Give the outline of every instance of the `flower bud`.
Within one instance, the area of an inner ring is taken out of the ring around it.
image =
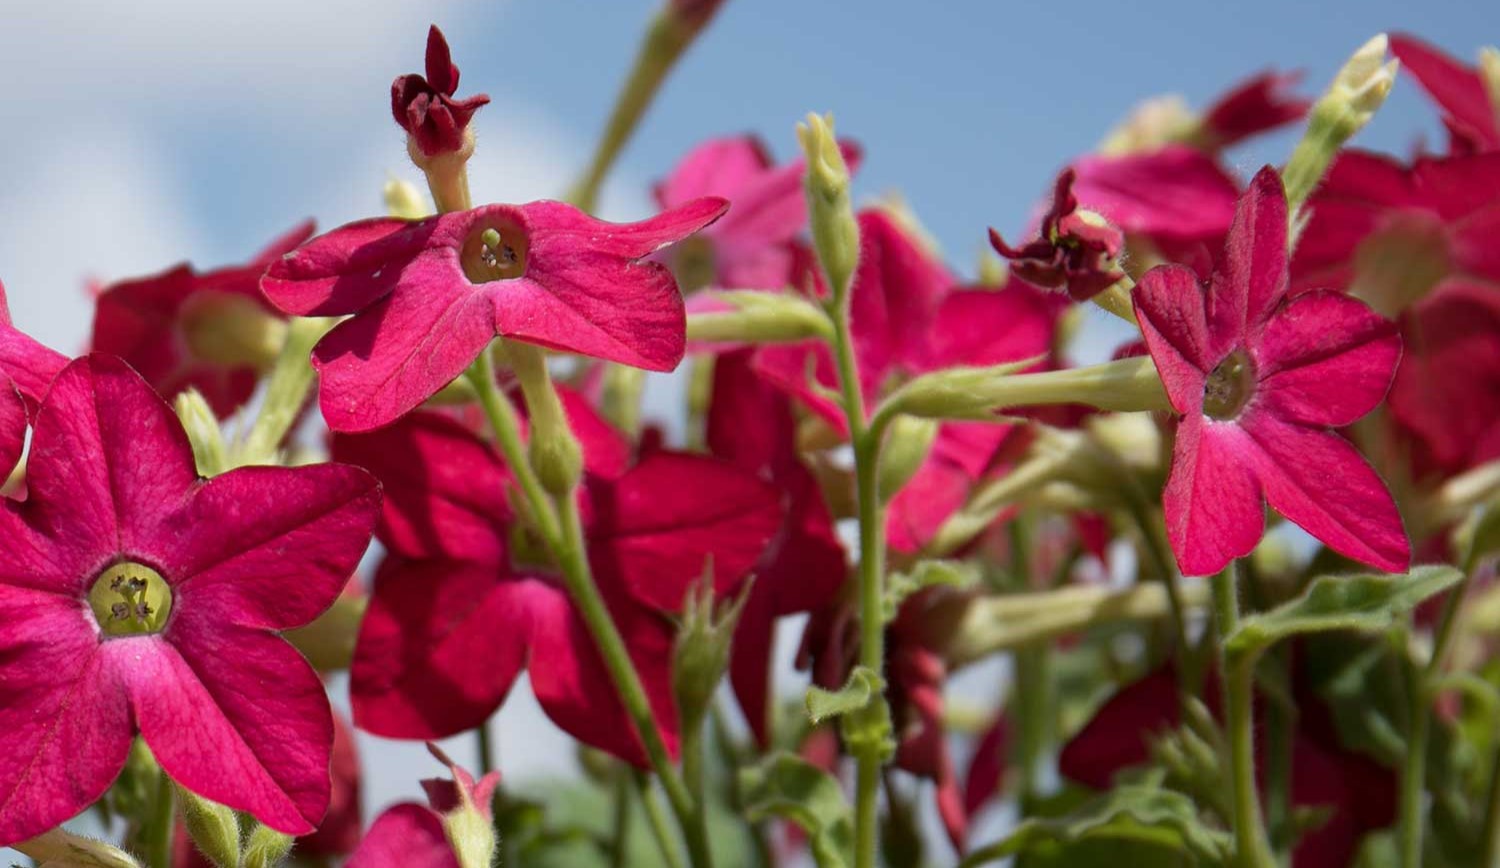
[[[1492,107],[1492,112],[1500,125],[1500,48],[1492,46],[1486,46],[1480,49],[1478,68]]]
[[[39,865],[51,868],[141,868],[141,864],[127,853],[105,842],[71,833],[59,827],[35,838],[10,845],[15,850],[29,857]]]
[[[832,325],[823,310],[803,297],[782,293],[740,290],[734,291],[704,292],[695,297],[687,321],[687,336],[689,341],[751,343],[773,343],[832,337]]]
[[[282,863],[294,845],[295,838],[260,824],[256,824],[251,831],[245,844],[242,865],[246,868],[274,868]]]
[[[806,123],[797,125],[797,133],[808,164],[804,184],[808,205],[809,223],[818,259],[836,299],[843,299],[847,293],[859,256],[859,233],[849,197],[849,172],[834,133],[832,115],[808,114]]]
[[[748,585],[735,600],[723,609],[716,619],[712,564],[706,566],[702,579],[687,594],[674,647],[673,684],[684,727],[698,727],[712,704],[713,697],[727,667],[734,631],[749,595]]]
[[[906,416],[898,416],[890,426],[880,451],[878,466],[877,489],[883,501],[888,502],[911,478],[927,459],[939,428],[937,420]]]
[[[228,367],[268,367],[276,358],[285,340],[288,326],[285,321],[249,296],[209,290],[194,293],[184,304],[181,313],[183,334],[189,349],[196,358]]]
[[[180,807],[185,827],[195,846],[217,868],[237,868],[240,863],[240,831],[238,818],[234,811],[226,806],[207,800],[180,786],[175,786],[177,801]]]
[[[1150,98],[1139,103],[1123,121],[1108,133],[1097,149],[1101,155],[1115,156],[1156,150],[1172,142],[1181,141],[1190,135],[1199,123],[1199,119],[1180,95],[1170,94]]]
[[[199,476],[209,477],[222,473],[229,469],[227,451],[218,419],[201,394],[195,389],[190,387],[175,398],[174,407],[190,442]]]
[[[1360,47],[1341,69],[1329,89],[1313,106],[1307,130],[1291,156],[1283,173],[1287,194],[1289,213],[1295,215],[1322,178],[1337,153],[1350,138],[1367,124],[1377,109],[1383,104],[1393,85],[1399,61],[1386,59],[1388,40],[1386,34],[1379,34]]]
[[[1134,357],[1091,366],[1027,374],[1016,373],[1036,363],[1035,359],[981,368],[956,368],[930,373],[912,380],[890,397],[881,412],[897,412],[927,418],[985,420],[1006,408],[1080,403],[1106,410],[1121,411],[1165,410],[1170,406],[1160,379],[1150,358]]]
[[[393,217],[409,220],[417,220],[430,216],[431,211],[417,186],[401,179],[391,178],[384,184],[383,197],[388,214]]]
[[[491,868],[496,847],[492,803],[495,791],[500,781],[499,772],[490,772],[476,782],[469,772],[456,764],[437,746],[429,742],[427,746],[430,753],[449,768],[453,780],[431,779],[421,781],[432,809],[441,815],[445,833],[462,868]]]

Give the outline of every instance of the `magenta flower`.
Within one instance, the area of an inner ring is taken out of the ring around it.
[[[55,376],[68,364],[68,358],[42,344],[15,327],[12,323],[4,286],[0,283],[0,377],[10,380],[32,409],[38,406]]]
[[[1500,249],[1493,241],[1500,228],[1500,203],[1493,191],[1500,188],[1500,152],[1442,158],[1419,158],[1409,166],[1383,155],[1353,150],[1342,152],[1307,205],[1312,217],[1298,243],[1292,267],[1295,288],[1346,288],[1393,312],[1415,300],[1445,277],[1461,275],[1500,284]],[[1368,291],[1357,284],[1365,281]]]
[[[1442,120],[1450,135],[1452,153],[1459,154],[1500,150],[1500,112],[1490,95],[1479,70],[1461,63],[1437,48],[1411,35],[1397,33],[1390,37],[1391,52],[1444,112]]]
[[[861,255],[851,289],[851,329],[867,411],[893,382],[933,370],[962,365],[989,365],[1041,356],[1049,352],[1060,299],[1016,280],[1002,290],[957,288],[953,277],[881,210],[860,213]],[[970,486],[988,466],[1009,432],[1009,426],[985,423],[960,423],[943,425],[928,460],[889,505],[889,545],[902,552],[915,552],[963,501]],[[841,432],[845,429],[844,411],[825,394],[837,386],[833,360],[825,344],[805,343],[761,348],[753,363],[769,382],[791,394]],[[809,363],[822,390],[808,382]]]
[[[1205,291],[1191,269],[1163,265],[1145,274],[1134,295],[1135,309],[1148,349],[1180,420],[1164,500],[1169,539],[1184,574],[1212,574],[1253,549],[1264,529],[1263,501],[1341,554],[1388,571],[1403,570],[1411,554],[1398,512],[1382,481],[1348,441],[1328,429],[1351,424],[1379,404],[1390,384],[1402,347],[1394,326],[1349,296],[1327,290],[1288,295],[1286,202],[1280,178],[1272,169],[1262,169],[1240,201],[1219,269]]]
[[[1087,301],[1125,276],[1116,263],[1124,244],[1124,236],[1120,230],[1106,223],[1087,220],[1078,213],[1078,201],[1072,192],[1075,176],[1074,169],[1065,169],[1057,178],[1051,204],[1042,221],[1039,238],[1018,248],[1009,247],[996,230],[990,228],[990,242],[995,251],[1011,262],[1012,274],[1030,283],[1050,289],[1065,289],[1074,300]]]
[[[722,199],[700,199],[642,222],[607,224],[563,203],[542,201],[519,206],[491,205],[414,222],[383,218],[354,222],[311,241],[271,267],[261,285],[267,297],[284,312],[305,316],[356,315],[332,330],[315,348],[312,360],[320,375],[320,401],[326,421],[336,431],[364,431],[388,424],[426,400],[467,368],[496,336],[654,370],[673,370],[685,351],[685,312],[675,281],[665,267],[640,259],[713,223],[728,207]]]
[[[1404,314],[1401,325],[1406,349],[1387,402],[1392,419],[1411,442],[1415,475],[1420,478],[1454,474],[1500,457],[1500,289],[1473,281],[1449,280]]]
[[[446,836],[440,816],[428,807],[414,802],[403,802],[386,809],[376,819],[346,864],[346,868],[460,868],[460,864]]]
[[[270,265],[311,237],[315,225],[309,220],[279,237],[246,264],[201,273],[184,263],[155,275],[119,282],[104,288],[97,298],[90,349],[123,358],[168,400],[187,388],[196,388],[220,417],[231,415],[252,395],[260,372],[247,356],[257,348],[236,346],[237,329],[244,331],[257,327],[256,315],[276,316],[259,291],[260,279]],[[243,334],[245,343],[255,342],[259,335]]]
[[[754,735],[762,746],[770,744],[771,664],[777,618],[818,609],[834,601],[847,576],[846,556],[818,482],[797,453],[792,405],[786,395],[757,375],[751,364],[752,350],[742,350],[717,356],[713,370],[713,398],[706,420],[706,443],[713,454],[759,475],[777,488],[784,510],[784,521],[757,566],[755,582],[734,633],[730,672],[732,687]]]
[[[1200,135],[1203,144],[1212,150],[1229,147],[1257,134],[1269,131],[1301,119],[1311,107],[1312,101],[1295,95],[1291,90],[1302,78],[1301,72],[1281,73],[1267,71],[1243,81],[1221,96],[1204,112]]]
[[[28,499],[0,503],[0,545],[9,555],[0,586],[0,659],[0,845],[32,837],[72,817],[100,797],[123,767],[134,734],[140,733],[167,775],[204,797],[250,813],[269,826],[292,835],[311,832],[328,808],[333,724],[326,695],[314,670],[277,632],[309,622],[334,601],[365,550],[378,513],[379,487],[366,472],[340,465],[242,468],[205,481],[197,476],[190,444],[174,414],[140,377],[116,357],[97,355],[73,362],[57,376],[38,413],[28,467]]]
[[[1172,255],[1200,244],[1217,246],[1232,221],[1239,184],[1213,157],[1186,145],[1170,145],[1155,151],[1114,156],[1087,156],[1072,163],[1076,176],[1072,191],[1080,206],[1098,213],[1127,233],[1147,237],[1172,259]]]
[[[490,102],[488,95],[478,94],[462,100],[454,99],[460,76],[459,68],[453,64],[449,47],[441,31],[434,24],[429,30],[425,58],[426,76],[411,74],[396,77],[391,88],[391,103],[394,119],[415,141],[423,155],[431,157],[460,150],[463,146],[464,135],[475,111]]]
[[[798,253],[794,241],[807,224],[806,200],[802,185],[805,164],[801,159],[775,167],[766,148],[757,137],[746,135],[711,140],[692,150],[654,190],[658,205],[665,210],[680,207],[702,197],[721,197],[732,202],[732,209],[720,220],[674,250],[671,258],[680,279],[694,288],[711,283],[722,288],[779,289],[793,284],[798,271]],[[862,152],[855,143],[845,142],[840,145],[851,173],[857,170]]]
[[[490,446],[454,420],[424,411],[379,432],[335,438],[335,455],[373,469],[389,491],[378,535],[391,553],[379,570],[352,666],[351,694],[357,726],[377,734],[400,738],[440,738],[478,726],[500,706],[523,668],[544,711],[562,728],[582,741],[644,767],[647,760],[587,628],[552,570],[544,564],[512,564],[510,548],[515,517],[504,496],[511,485],[509,472]],[[582,498],[594,576],[640,672],[668,748],[675,751],[677,723],[671,679],[673,615],[711,558],[718,593],[730,596],[759,559],[782,520],[779,498],[769,485],[729,464],[701,456],[656,451],[615,476],[601,475],[598,457],[616,455],[621,435],[587,436],[608,426],[577,421],[592,410],[576,399],[565,406],[583,443],[587,473]]]

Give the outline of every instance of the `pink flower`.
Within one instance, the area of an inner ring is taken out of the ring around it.
[[[1390,51],[1399,59],[1404,69],[1413,75],[1421,86],[1444,111],[1443,122],[1450,134],[1452,152],[1456,154],[1500,150],[1500,122],[1495,105],[1478,70],[1462,64],[1439,49],[1411,35],[1397,33],[1390,37]]]
[[[479,94],[461,100],[453,98],[459,83],[460,71],[452,62],[449,47],[441,31],[434,24],[429,31],[425,57],[426,75],[410,74],[397,77],[391,86],[391,102],[394,119],[415,141],[423,155],[429,157],[457,151],[463,147],[464,134],[475,112],[491,101],[487,95]]]
[[[1214,158],[1185,145],[1170,145],[1155,151],[1114,156],[1088,156],[1075,161],[1072,167],[1076,174],[1072,192],[1081,206],[1097,212],[1128,233],[1146,236],[1158,243],[1176,247],[1199,243],[1216,244],[1230,225],[1239,188],[1238,182]]]
[[[1464,275],[1500,284],[1500,250],[1493,242],[1500,225],[1500,152],[1443,158],[1419,158],[1409,166],[1383,155],[1360,151],[1343,151],[1307,204],[1312,217],[1298,244],[1292,265],[1294,285],[1299,289],[1319,287],[1351,290],[1393,313],[1416,299],[1447,276]]]
[[[380,568],[357,646],[351,688],[356,724],[376,734],[401,738],[438,738],[476,727],[499,707],[523,668],[529,671],[533,690],[544,710],[560,727],[584,742],[642,766],[647,760],[588,630],[552,570],[544,563],[513,563],[510,549],[516,517],[504,497],[511,486],[510,474],[492,448],[458,422],[430,413],[418,413],[380,432],[335,438],[335,455],[374,469],[389,491],[378,535],[391,554]],[[745,471],[711,458],[659,451],[613,476],[599,474],[598,456],[616,455],[620,434],[578,421],[593,412],[576,398],[565,405],[583,444],[587,474],[582,497],[593,575],[639,670],[669,749],[676,750],[676,713],[671,684],[673,629],[670,619],[711,558],[718,592],[733,595],[782,522],[776,491]]]
[[[884,212],[873,210],[860,213],[861,256],[851,289],[851,328],[867,412],[895,380],[956,365],[986,365],[1041,356],[1050,350],[1058,302],[1050,295],[1016,280],[1003,290],[957,288],[950,273],[915,242]],[[988,465],[1008,435],[1009,426],[984,423],[943,425],[927,461],[889,505],[889,544],[902,552],[916,551],[964,499],[969,486]],[[833,359],[825,344],[809,343],[761,348],[753,364],[771,383],[791,394],[841,432],[845,429],[844,411],[824,393],[837,387]],[[808,382],[809,363],[822,390]]]
[[[654,190],[657,203],[663,209],[678,208],[704,196],[723,197],[733,205],[725,217],[673,250],[672,259],[679,278],[693,290],[709,283],[724,288],[780,289],[792,284],[799,268],[795,240],[807,224],[806,200],[802,185],[805,164],[801,159],[775,167],[766,148],[757,137],[746,135],[711,140],[692,150]],[[851,173],[856,171],[862,155],[857,145],[847,141],[840,146]]]
[[[0,284],[0,481],[7,477],[19,461],[24,450],[27,426],[33,413],[54,377],[67,363],[67,358],[44,346],[12,325],[3,284]]]
[[[378,512],[379,492],[375,479],[355,468],[331,464],[291,468],[248,466],[205,481],[197,476],[191,448],[175,415],[139,376],[117,358],[97,354],[72,363],[58,375],[38,412],[28,466],[28,500],[0,502],[0,547],[10,554],[0,586],[0,655],[6,662],[0,693],[0,843],[8,844],[51,829],[98,799],[120,771],[137,731],[173,780],[207,798],[250,813],[275,830],[301,835],[312,831],[328,807],[333,723],[324,689],[314,670],[277,632],[309,622],[333,602],[365,549]]]
[[[1039,238],[1019,248],[1009,247],[995,229],[990,229],[990,242],[995,251],[1011,262],[1012,272],[1019,278],[1035,285],[1053,289],[1064,288],[1075,301],[1086,301],[1122,278],[1125,274],[1115,265],[1124,244],[1124,234],[1117,228],[1101,222],[1091,222],[1078,213],[1078,201],[1072,192],[1075,176],[1074,169],[1065,169],[1057,179],[1050,208],[1042,220]]]
[[[476,782],[472,774],[454,762],[435,745],[429,742],[427,746],[432,755],[449,769],[452,779],[425,779],[421,783],[430,803],[426,806],[413,802],[400,803],[387,809],[377,819],[348,861],[348,868],[459,868],[460,864],[444,829],[443,815],[472,806],[484,819],[492,819],[492,799],[501,779],[498,772],[490,772]]]
[[[771,663],[777,618],[795,613],[812,611],[832,603],[847,577],[846,557],[818,483],[798,454],[795,441],[795,422],[788,397],[757,375],[751,364],[752,350],[722,354],[714,360],[712,400],[706,422],[706,439],[710,452],[756,474],[776,487],[784,509],[784,520],[756,569],[756,578],[734,634],[730,671],[733,689],[753,733],[762,746],[770,744],[770,713]]]
[[[1305,116],[1313,103],[1290,92],[1302,77],[1301,72],[1283,73],[1268,71],[1241,82],[1222,96],[1204,112],[1200,135],[1209,149],[1220,149],[1232,146],[1252,136],[1295,122]]]
[[[155,275],[119,282],[106,287],[97,298],[90,349],[125,359],[167,400],[188,388],[198,389],[218,416],[229,416],[251,396],[260,375],[257,367],[246,360],[206,357],[202,350],[229,357],[239,348],[222,346],[225,341],[195,336],[192,330],[218,327],[216,337],[227,336],[237,326],[254,328],[254,314],[276,316],[259,291],[259,281],[269,266],[312,236],[315,225],[309,220],[276,239],[246,264],[199,273],[185,263]],[[203,346],[209,339],[218,346]]]
[[[306,316],[356,315],[331,331],[315,348],[312,360],[320,375],[320,401],[326,421],[336,431],[364,431],[395,421],[461,374],[495,335],[653,370],[673,370],[685,351],[684,305],[671,274],[663,266],[640,259],[709,225],[728,208],[722,199],[699,199],[642,222],[609,224],[559,202],[535,202],[522,206],[491,205],[414,222],[383,218],[354,222],[311,241],[271,267],[261,285],[268,298],[285,312]]]
[[[1190,269],[1163,265],[1145,274],[1133,297],[1147,347],[1180,419],[1164,501],[1169,539],[1184,574],[1212,574],[1253,549],[1264,531],[1263,499],[1331,548],[1355,560],[1392,571],[1406,568],[1411,551],[1398,512],[1382,481],[1349,442],[1328,429],[1352,424],[1380,403],[1391,381],[1402,345],[1392,324],[1341,292],[1315,291],[1289,297],[1286,253],[1287,219],[1284,191],[1275,170],[1262,169],[1241,199],[1219,270],[1205,290]]]
[[[1470,281],[1450,279],[1402,316],[1402,330],[1406,349],[1387,402],[1393,420],[1411,441],[1415,474],[1419,479],[1434,474],[1451,475],[1500,457],[1500,288]]]

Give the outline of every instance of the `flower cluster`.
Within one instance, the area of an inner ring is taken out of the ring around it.
[[[1265,71],[1197,113],[1176,101],[1152,102],[1053,178],[1030,231],[965,277],[899,202],[851,203],[863,148],[810,115],[793,160],[751,136],[714,137],[688,152],[654,188],[658,213],[619,223],[589,213],[598,185],[664,78],[721,4],[675,2],[658,14],[593,162],[568,201],[473,204],[465,163],[484,154],[468,126],[489,97],[456,98],[459,75],[442,32],[429,32],[425,73],[395,80],[391,109],[433,194],[434,215],[403,208],[318,233],[303,223],[245,264],[205,271],[186,265],[98,289],[90,346],[76,359],[43,346],[14,325],[0,300],[0,841],[49,865],[258,866],[343,859],[354,868],[480,868],[494,864],[745,864],[811,859],[824,866],[994,861],[1275,866],[1479,864],[1500,854],[1500,748],[1494,729],[1500,491],[1500,64],[1491,48],[1475,70],[1412,37],[1376,38],[1358,51],[1318,100],[1297,95],[1300,75]],[[579,747],[584,776],[539,802],[499,764],[489,727],[523,689]],[[1392,87],[1387,43],[1443,111],[1450,148],[1405,159],[1347,147]],[[383,767],[373,738],[425,741],[448,775],[364,824],[361,781]],[[1226,151],[1248,138],[1306,119],[1307,131],[1285,163],[1241,178]],[[1078,324],[1092,315],[1121,339],[1105,363],[1079,364]],[[92,805],[119,822],[119,848],[61,828]],[[477,777],[431,741],[477,732]],[[681,371],[676,400],[645,400],[647,372]],[[1000,657],[1009,672],[976,667],[983,691],[950,686],[954,672]],[[996,838],[980,835],[1003,802],[1021,819]],[[612,829],[568,806],[612,799]],[[776,663],[798,631],[795,673]],[[352,721],[331,710],[346,684]]]

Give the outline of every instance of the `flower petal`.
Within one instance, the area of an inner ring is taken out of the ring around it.
[[[389,218],[376,218],[349,223],[324,234],[271,263],[259,286],[271,303],[286,313],[304,316],[338,316],[357,312],[391,293],[405,279],[415,257],[433,242],[442,220],[441,216],[415,222]]]
[[[1476,145],[1494,147],[1500,144],[1500,129],[1497,125],[1495,108],[1478,71],[1461,64],[1437,48],[1409,34],[1397,33],[1390,36],[1391,53],[1400,60],[1403,68],[1416,78],[1421,87],[1458,123],[1459,128]]]
[[[332,440],[333,459],[366,468],[380,480],[382,488],[382,511],[378,534],[382,543],[394,553],[411,558],[435,557],[461,559],[477,563],[498,564],[506,558],[508,529],[515,516],[506,496],[512,485],[513,477],[493,449],[459,421],[436,413],[416,411],[390,426],[362,434],[338,434]]]
[[[1236,461],[1252,463],[1271,507],[1334,550],[1354,560],[1392,573],[1406,570],[1410,562],[1410,547],[1400,515],[1384,483],[1351,443],[1334,433],[1302,427],[1282,420],[1267,412],[1248,412],[1239,421],[1255,448],[1242,449]]]
[[[320,376],[320,406],[330,429],[344,432],[365,431],[388,424],[422,403],[464,372],[495,335],[491,299],[460,281],[454,281],[439,270],[426,277],[409,279],[401,288],[333,329],[314,348],[313,363]]]
[[[280,636],[223,622],[214,613],[179,604],[163,635],[111,640],[102,646],[118,677],[127,685],[140,733],[168,776],[201,796],[251,814],[267,826],[292,836],[313,832],[328,808],[331,790],[330,763],[333,735],[332,713],[321,681],[303,657]]]
[[[215,477],[198,488],[186,510],[164,529],[159,558],[180,605],[212,613],[220,623],[283,630],[307,624],[328,608],[337,598],[366,550],[379,513],[380,489],[374,477],[355,466],[327,463],[294,467],[243,467]]]
[[[1194,577],[1217,573],[1233,559],[1247,555],[1259,541],[1264,529],[1264,510],[1259,489],[1247,456],[1255,451],[1249,438],[1235,422],[1216,422],[1195,414],[1182,417],[1177,430],[1171,469],[1163,497],[1168,538],[1183,573]]]
[[[1062,299],[1018,281],[1013,281],[1001,290],[964,290],[951,292],[942,300],[928,338],[926,369],[937,369],[960,365],[983,366],[1042,356],[1051,350],[1054,327]]]
[[[1068,778],[1098,790],[1108,789],[1115,774],[1122,769],[1142,764],[1150,758],[1149,741],[1151,737],[1176,727],[1180,718],[1180,707],[1175,678],[1170,670],[1161,669],[1119,690],[1103,704],[1080,732],[1064,746],[1059,756],[1059,772]]]
[[[1258,367],[1258,396],[1277,417],[1309,425],[1340,426],[1351,424],[1374,408],[1385,397],[1401,354],[1401,340],[1394,325],[1354,298],[1334,291],[1313,291],[1291,298],[1271,318],[1253,347]]]
[[[631,260],[637,260],[705,228],[721,217],[729,209],[729,203],[722,198],[707,196],[696,199],[642,221],[627,223],[614,223],[597,219],[566,203],[551,201],[532,202],[519,208],[532,238],[529,255],[534,263],[538,257],[554,266],[564,263],[581,251],[591,251],[600,255]],[[470,213],[482,213],[487,209],[482,208]]]
[[[160,545],[162,531],[186,503],[198,480],[192,449],[176,415],[140,376],[115,356],[92,355],[73,362],[58,375],[37,416],[27,472],[29,495],[25,509],[33,526],[56,539],[68,539],[79,561],[96,560],[74,574],[82,582],[105,565],[100,559],[137,553],[159,560],[169,551]]]
[[[19,461],[24,451],[28,417],[27,409],[24,399],[13,382],[0,374],[0,478],[8,477]]]
[[[1218,361],[1207,329],[1204,293],[1194,272],[1184,266],[1166,265],[1153,268],[1144,275],[1132,294],[1134,308],[1146,345],[1174,408],[1179,414],[1190,415],[1200,413],[1207,376]]]
[[[862,384],[867,396],[873,394],[894,366],[920,366],[926,355],[926,345],[943,295],[955,282],[947,270],[904,231],[894,218],[882,210],[872,209],[859,213],[860,257],[850,291],[850,318]]]
[[[1236,204],[1235,217],[1228,234],[1221,263],[1222,272],[1216,275],[1209,297],[1209,327],[1214,338],[1223,346],[1248,329],[1255,331],[1273,311],[1288,288],[1287,240],[1288,224],[1285,194],[1280,176],[1268,165],[1259,171]],[[1234,313],[1223,310],[1227,305]]]
[[[709,140],[690,151],[675,167],[667,178],[655,186],[653,193],[658,205],[664,209],[676,207],[702,196],[720,196],[733,201],[740,190],[753,183],[772,166],[772,160],[764,144],[756,135],[743,135]],[[739,207],[736,201],[731,210]]]
[[[69,363],[67,357],[41,344],[12,325],[3,284],[0,284],[0,372],[12,379],[25,397],[34,404],[39,403],[54,378]]]
[[[0,583],[0,609],[9,614],[0,621],[0,848],[39,835],[78,814],[101,797],[123,766],[134,734],[126,694],[101,656],[97,631],[76,600],[35,590],[16,588]]]
[[[347,863],[345,868],[461,868],[446,835],[440,817],[424,805],[413,803],[401,803],[387,809],[376,819]]]
[[[775,488],[747,471],[717,459],[683,453],[656,452],[615,481],[599,481],[588,486],[593,518],[589,543],[590,560],[596,571],[613,576],[641,602],[667,613],[677,613],[689,589],[703,576],[706,565],[712,564],[716,594],[729,595],[760,558],[784,519],[780,496]]]
[[[540,588],[532,597],[533,633],[530,681],[540,706],[558,726],[582,742],[646,769],[650,763],[586,624],[560,589]],[[659,731],[670,757],[678,756],[678,725],[671,675],[673,636],[664,619],[620,597],[619,589],[608,583],[600,586],[648,696]]]
[[[532,631],[530,601],[538,580],[503,575],[496,566],[447,561],[408,561],[390,557],[381,565],[360,631],[351,670],[350,697],[357,726],[385,738],[439,739],[481,725],[501,705],[525,664]]]
[[[1212,158],[1195,149],[1172,144],[1158,151],[1114,157],[1099,156],[1082,158],[1075,163],[1076,178],[1073,190],[1081,205],[1098,212],[1123,230],[1178,240],[1216,240],[1229,228],[1239,192],[1237,183]]]

